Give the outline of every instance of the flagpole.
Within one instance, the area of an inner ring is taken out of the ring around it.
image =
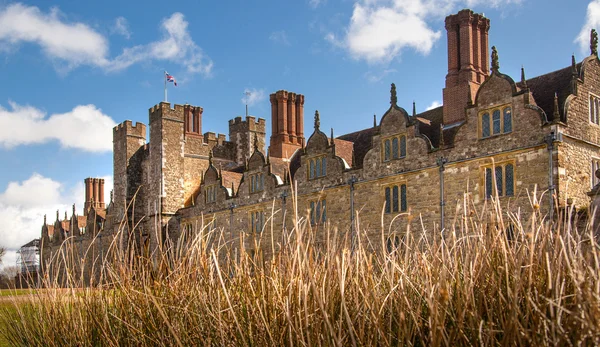
[[[165,70],[164,75],[164,102],[167,102],[167,74]]]

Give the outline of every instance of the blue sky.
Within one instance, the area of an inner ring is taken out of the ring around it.
[[[0,243],[11,250],[4,265],[15,264],[14,250],[39,234],[44,213],[52,221],[76,202],[79,213],[83,204],[83,179],[89,176],[106,178],[108,188],[112,187],[112,126],[127,119],[148,123],[147,110],[163,99],[163,70],[169,71],[178,81],[178,87],[169,86],[169,101],[204,106],[203,130],[227,134],[227,120],[244,113],[244,91],[251,90],[250,114],[270,120],[269,94],[281,88],[305,95],[306,128],[311,129],[313,110],[319,109],[323,129],[334,127],[336,136],[371,126],[373,113],[380,117],[389,105],[389,84],[397,84],[399,104],[409,110],[416,101],[418,113],[441,102],[447,65],[444,17],[466,7],[490,17],[489,43],[498,47],[501,71],[518,80],[522,64],[529,78],[570,65],[573,52],[579,61],[589,53],[589,28],[600,27],[600,1],[487,0],[359,0],[233,1],[55,1],[10,2],[0,0],[0,67],[4,81],[0,85],[0,209]]]

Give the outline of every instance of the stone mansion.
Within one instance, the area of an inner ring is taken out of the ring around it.
[[[114,190],[105,206],[100,179],[86,179],[85,216],[66,217],[42,226],[42,259],[48,258],[67,237],[83,245],[99,233],[107,241],[121,226],[134,231],[130,240],[152,253],[169,239],[175,240],[183,233],[208,225],[221,228],[233,243],[242,237],[258,235],[273,226],[276,241],[281,243],[282,231],[293,226],[294,217],[316,227],[328,225],[332,230],[362,232],[368,237],[380,238],[382,214],[387,226],[395,216],[393,231],[402,232],[410,222],[418,229],[439,230],[449,225],[455,217],[457,205],[467,192],[475,206],[482,206],[491,196],[498,196],[502,205],[519,206],[522,212],[531,211],[530,193],[546,191],[538,207],[544,214],[571,203],[582,209],[590,204],[588,193],[598,180],[593,174],[600,166],[600,65],[595,31],[591,36],[591,54],[579,62],[565,55],[565,68],[527,79],[523,70],[516,80],[501,72],[499,55],[495,47],[488,48],[489,19],[468,9],[446,17],[448,64],[442,106],[417,114],[414,105],[403,108],[392,83],[389,105],[382,105],[381,111],[388,110],[371,127],[336,137],[320,127],[320,114],[310,110],[310,122],[305,129],[304,95],[283,90],[270,94],[272,130],[267,142],[265,119],[248,116],[229,120],[229,136],[202,131],[203,107],[162,102],[149,110],[149,140],[146,125],[125,121],[114,128]],[[356,216],[360,219],[360,228],[354,231]]]

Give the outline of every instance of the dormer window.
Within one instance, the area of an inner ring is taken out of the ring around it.
[[[479,116],[480,130],[480,138],[487,138],[489,137],[512,132],[512,110],[510,106],[505,105],[493,109],[482,111]]]
[[[382,144],[383,148],[383,161],[385,162],[406,157],[406,137],[403,133],[402,135],[398,135],[384,139]]]
[[[264,178],[263,173],[260,173],[256,174],[250,175],[250,193],[252,193],[259,192],[264,190]]]
[[[595,124],[600,125],[600,98],[594,95],[590,94],[589,103],[589,116],[590,122]]]
[[[326,156],[318,156],[320,157],[315,157],[308,159],[308,179],[310,180],[327,176],[327,165]]]
[[[209,186],[205,187],[205,202],[208,203],[212,203],[216,202],[217,188],[216,184],[215,185]]]

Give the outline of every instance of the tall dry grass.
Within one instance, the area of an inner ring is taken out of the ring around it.
[[[514,211],[503,211],[497,201],[476,210],[465,194],[465,200],[457,207],[456,220],[444,233],[406,229],[396,245],[387,243],[389,228],[382,224],[378,240],[366,239],[359,222],[354,248],[348,245],[349,235],[336,234],[331,230],[314,230],[301,218],[288,228],[286,244],[271,237],[270,223],[262,234],[261,247],[279,247],[272,258],[265,261],[261,252],[234,251],[237,245],[231,244],[226,231],[200,228],[188,239],[181,241],[155,260],[125,261],[123,253],[103,265],[103,283],[95,288],[79,289],[77,279],[73,278],[68,289],[49,288],[16,305],[15,309],[0,311],[0,323],[7,327],[0,333],[13,344],[54,346],[75,345],[259,345],[384,345],[600,345],[600,308],[599,249],[590,225],[576,230],[571,211],[563,211],[553,225],[539,212],[537,200],[533,199],[534,212],[526,216]],[[322,247],[314,247],[315,234],[321,232],[327,235]]]

